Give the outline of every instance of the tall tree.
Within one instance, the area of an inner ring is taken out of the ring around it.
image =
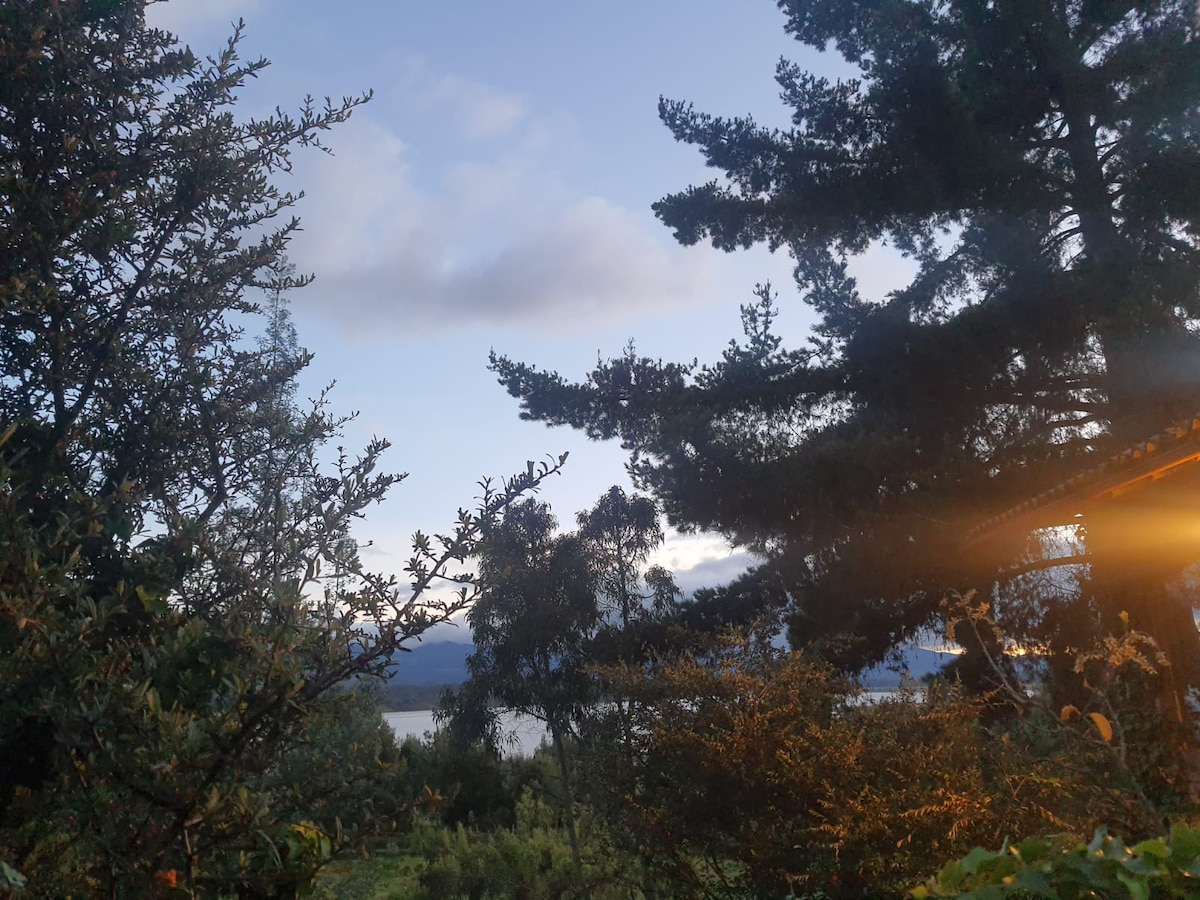
[[[595,577],[578,535],[556,533],[557,523],[547,504],[528,499],[509,508],[501,520],[489,529],[481,548],[479,574],[482,593],[468,614],[475,651],[467,660],[469,681],[443,704],[452,729],[462,729],[469,719],[494,728],[494,712],[504,708],[545,722],[564,788],[566,820],[577,872],[581,872],[581,858],[575,825],[573,769],[567,744],[594,697],[591,678],[584,672],[588,643],[600,621]]]
[[[234,116],[237,90],[267,64],[238,59],[239,28],[223,50],[205,62],[144,21],[148,0],[0,0],[0,861],[24,870],[37,896],[149,896],[176,887],[192,896],[287,896],[308,879],[329,848],[328,837],[302,819],[282,762],[337,687],[352,675],[382,671],[388,656],[438,619],[470,602],[470,586],[452,600],[431,600],[425,590],[469,554],[485,520],[550,469],[536,469],[485,493],[481,515],[464,512],[441,546],[417,535],[407,588],[357,567],[339,588],[322,592],[321,569],[336,561],[349,523],[379,501],[401,477],[375,471],[387,443],[376,441],[332,470],[320,461],[341,423],[320,404],[301,414],[284,398],[306,358],[281,337],[270,349],[249,347],[240,328],[258,312],[259,287],[291,289],[307,280],[273,271],[298,223],[275,224],[297,198],[277,187],[295,150],[347,118],[365,96],[246,121]]]
[[[677,139],[696,146],[723,178],[667,196],[654,209],[684,244],[706,239],[726,251],[760,242],[792,253],[799,292],[818,317],[810,345],[786,351],[770,329],[775,310],[769,286],[744,311],[747,338],[707,368],[666,364],[627,353],[598,367],[581,385],[498,356],[492,365],[529,418],[578,427],[598,438],[619,437],[632,453],[634,471],[678,525],[719,530],[769,556],[797,606],[791,634],[798,644],[840,634],[843,662],[868,662],[930,621],[947,587],[991,583],[1022,547],[982,559],[965,553],[961,535],[984,517],[1036,494],[1088,464],[1200,408],[1200,355],[1195,326],[1200,306],[1200,195],[1192,188],[1200,170],[1200,10],[1193,1],[780,0],[790,34],[819,51],[832,47],[857,71],[854,78],[831,82],[782,60],[776,75],[793,124],[785,131],[699,113],[690,104],[662,99],[659,114]],[[1093,581],[1058,605],[1082,603],[1092,611],[1074,620],[1116,630],[1121,610],[1172,649],[1182,689],[1199,681],[1191,610],[1154,586],[1166,569],[1135,585]],[[884,243],[916,263],[914,277],[884,298],[862,297],[848,267],[850,260]]]
[[[628,496],[620,486],[613,486],[598,499],[591,509],[578,514],[579,537],[589,557],[596,582],[601,611],[618,643],[625,644],[637,640],[633,627],[651,617],[660,616],[674,609],[680,593],[671,574],[661,566],[646,566],[650,554],[662,544],[664,538],[656,505],[647,496]]]

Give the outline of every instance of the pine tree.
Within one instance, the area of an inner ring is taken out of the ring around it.
[[[818,317],[809,346],[785,350],[770,329],[776,307],[768,285],[744,311],[747,338],[709,367],[666,364],[628,353],[601,365],[581,385],[498,356],[493,366],[528,418],[581,428],[594,438],[620,438],[633,455],[633,471],[679,526],[718,530],[767,557],[794,603],[792,642],[824,649],[849,668],[880,659],[892,645],[934,622],[946,589],[978,585],[985,595],[1002,594],[1003,570],[1033,548],[1011,545],[984,559],[965,552],[966,530],[1200,408],[1200,232],[1200,45],[1195,2],[967,0],[781,0],[789,32],[809,47],[835,49],[858,73],[834,82],[783,60],[776,76],[793,125],[783,131],[707,115],[680,101],[660,100],[660,115],[677,139],[695,146],[723,177],[666,197],[654,209],[685,245],[706,239],[725,251],[760,243],[791,252],[799,295]],[[1190,606],[1170,598],[1161,585],[1185,561],[1176,556],[1130,582],[1101,575],[1025,606],[1039,618],[1028,628],[1074,623],[1054,635],[1060,650],[1121,629],[1120,611],[1171,649],[1178,697],[1200,681]],[[916,263],[916,276],[884,297],[863,297],[850,273],[848,261],[883,243]],[[1096,548],[1114,542],[1097,520],[1090,538]]]

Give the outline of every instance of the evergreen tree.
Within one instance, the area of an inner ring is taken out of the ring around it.
[[[667,364],[628,353],[601,365],[581,384],[496,356],[493,366],[528,418],[585,429],[594,438],[619,438],[631,452],[633,472],[679,526],[718,530],[765,555],[794,603],[793,643],[824,642],[826,652],[850,668],[880,659],[890,646],[930,624],[947,589],[979,584],[989,596],[1000,572],[1030,548],[1012,544],[984,557],[967,553],[961,538],[972,526],[1200,408],[1200,350],[1196,335],[1200,278],[1200,42],[1194,1],[780,0],[789,32],[809,47],[835,49],[858,73],[834,82],[783,60],[776,74],[793,126],[772,131],[747,118],[713,118],[680,101],[661,100],[659,113],[677,139],[696,146],[723,178],[667,196],[654,209],[685,245],[706,239],[726,251],[760,242],[791,252],[799,294],[818,317],[810,345],[786,350],[770,329],[776,306],[768,285],[744,311],[747,338],[709,367]],[[1191,610],[1161,587],[1191,549],[1127,579],[1109,578],[1099,565],[1085,584],[1050,597],[1030,629],[1049,627],[1058,648],[1086,646],[1098,630],[1119,633],[1121,611],[1170,650],[1178,698],[1200,680]],[[883,243],[916,263],[916,276],[883,298],[861,296],[847,266],[851,259]],[[1098,519],[1089,536],[1093,550],[1118,542]]]

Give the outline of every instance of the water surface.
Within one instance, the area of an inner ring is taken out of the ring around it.
[[[513,737],[513,741],[502,748],[505,755],[531,756],[546,736],[545,725],[539,719],[507,713],[500,715],[501,726],[504,733]],[[433,710],[412,710],[414,711],[388,712],[383,713],[384,720],[395,732],[399,741],[410,736],[421,738],[428,732],[436,731]]]

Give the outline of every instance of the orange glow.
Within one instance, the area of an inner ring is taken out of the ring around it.
[[[1133,546],[1158,547],[1164,542],[1175,546],[1195,543],[1200,536],[1200,486],[1195,485],[1200,455],[1200,415],[1185,425],[1176,426],[1081,473],[1038,496],[989,519],[969,531],[964,546],[971,547],[1059,525],[1084,524],[1099,514],[1110,520],[1114,504],[1120,505],[1121,530]],[[1145,495],[1153,495],[1153,502],[1145,502]],[[1163,482],[1171,482],[1167,490],[1162,490]]]

